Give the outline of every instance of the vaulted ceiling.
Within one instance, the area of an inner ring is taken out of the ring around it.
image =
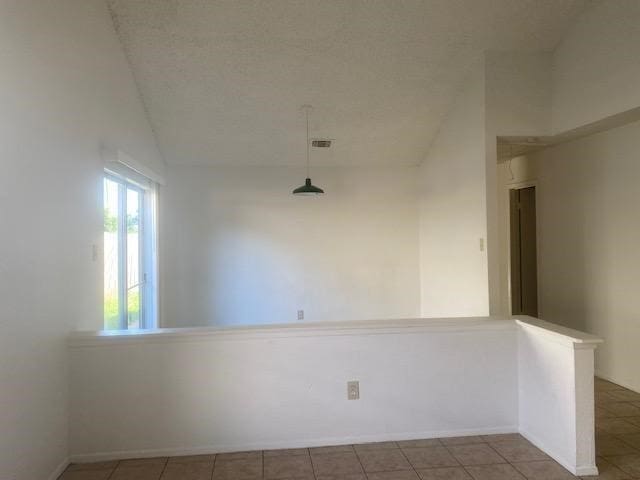
[[[131,64],[162,153],[169,164],[223,165],[303,165],[305,148],[305,127],[300,105],[311,104],[311,137],[335,139],[331,149],[312,152],[312,162],[318,165],[414,165],[420,163],[470,69],[485,50],[552,50],[589,0],[304,0],[300,1],[194,0],[109,0],[114,23]]]

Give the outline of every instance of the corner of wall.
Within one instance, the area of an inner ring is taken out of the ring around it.
[[[108,18],[112,36],[115,40],[122,57],[122,61],[128,73],[129,81],[132,86],[135,98],[133,104],[137,103],[137,107],[140,111],[140,118],[147,128],[145,134],[151,147],[146,152],[127,152],[134,155],[136,161],[145,164],[145,166],[155,172],[159,177],[166,178],[167,163],[160,149],[157,133],[153,125],[149,111],[143,95],[136,75],[128,54],[121,40],[116,24],[116,20],[113,12],[108,2],[104,2],[104,6],[105,14]],[[108,145],[117,149],[123,148],[126,146],[120,145]]]
[[[421,294],[420,302],[422,316],[483,316],[489,312],[488,298],[486,253],[480,250],[479,241],[486,238],[485,187],[485,80],[484,64],[481,59],[469,69],[468,75],[432,143],[420,170],[420,272]]]
[[[633,0],[593,2],[580,16],[553,52],[552,133],[558,134],[640,106],[640,63],[633,60],[637,58],[637,46],[640,42],[640,2]]]
[[[508,314],[508,289],[504,279],[504,264],[508,264],[507,251],[504,247],[504,241],[501,237],[500,198],[502,187],[498,181],[497,136],[526,135],[542,136],[549,135],[551,128],[551,74],[552,52],[492,52],[485,53],[485,107],[486,115],[485,124],[486,196],[488,271],[490,312],[494,315]]]

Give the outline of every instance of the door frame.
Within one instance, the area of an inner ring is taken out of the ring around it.
[[[531,187],[535,187],[536,199],[536,263],[538,275],[537,276],[537,304],[538,316],[542,318],[542,305],[540,292],[541,250],[541,228],[540,230],[541,220],[539,207],[540,187],[538,180],[531,180],[529,181],[515,182],[505,184],[503,194],[507,207],[506,211],[507,219],[507,229],[506,233],[507,237],[506,248],[507,267],[506,271],[507,279],[507,298],[509,315],[513,315],[512,303],[511,266],[511,216],[511,207],[510,196],[511,190],[518,190]]]

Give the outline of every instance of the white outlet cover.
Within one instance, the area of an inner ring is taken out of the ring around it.
[[[359,381],[348,381],[347,384],[348,396],[348,400],[356,400],[360,398],[359,389]]]

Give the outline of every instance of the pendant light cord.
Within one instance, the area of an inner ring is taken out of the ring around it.
[[[307,146],[306,144],[307,150],[307,178],[310,178],[310,163],[309,156],[310,158],[309,145],[309,108],[311,107],[307,107],[306,109],[305,107],[306,117],[306,138]]]

